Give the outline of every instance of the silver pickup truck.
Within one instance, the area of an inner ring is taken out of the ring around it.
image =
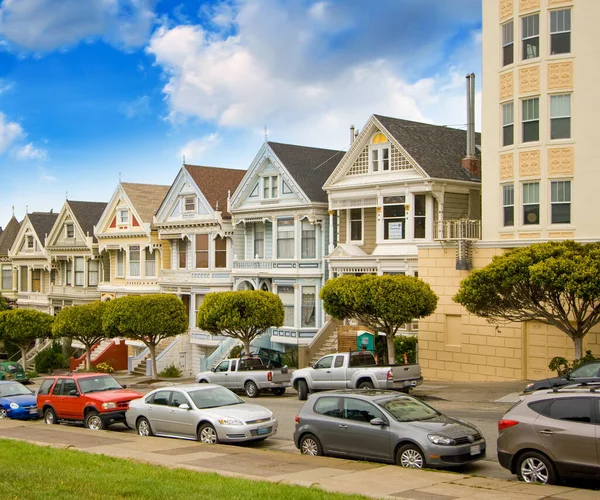
[[[306,400],[309,392],[340,389],[346,388],[351,389],[397,389],[407,392],[423,382],[419,364],[397,365],[377,365],[373,354],[369,351],[354,351],[356,352],[338,353],[324,356],[311,367],[295,370],[291,379],[291,384],[298,393],[298,399]]]
[[[269,390],[275,395],[283,395],[290,384],[291,374],[286,367],[276,369],[272,369],[265,366],[259,357],[247,357],[245,358],[234,358],[223,360],[213,369],[196,375],[196,383],[211,383],[220,385],[235,391],[245,391],[246,395],[251,398],[258,397],[263,390]]]

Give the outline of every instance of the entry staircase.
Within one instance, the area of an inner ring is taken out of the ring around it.
[[[329,319],[321,329],[315,336],[307,347],[308,356],[311,366],[322,357],[326,355],[337,351],[338,345],[338,334],[337,329],[342,323],[334,319]]]
[[[30,372],[35,371],[35,358],[39,353],[52,345],[53,341],[52,339],[45,339],[40,341],[30,350],[26,354],[24,366],[25,371]],[[21,360],[20,352],[14,356],[18,357],[19,361]]]
[[[90,354],[92,366],[93,366],[97,358],[109,348],[116,341],[109,339],[104,339],[99,343],[93,346]],[[85,370],[86,366],[86,357],[85,352],[82,360],[75,369],[77,371],[81,370]],[[82,344],[81,347],[86,348]]]
[[[223,339],[217,348],[207,357],[201,357],[200,362],[200,371],[207,371],[217,366],[220,362],[228,357],[233,348],[241,344],[240,340],[231,337]]]
[[[149,361],[150,351],[147,347],[143,352],[143,358],[141,362],[135,366],[132,373],[136,375],[146,377],[147,373]],[[158,363],[163,352],[174,343],[180,341],[178,336],[161,340],[157,346],[155,352],[156,358]]]

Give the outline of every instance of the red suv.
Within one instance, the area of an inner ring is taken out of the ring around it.
[[[119,384],[112,376],[100,373],[73,374],[44,377],[37,395],[37,406],[47,424],[56,424],[62,421],[81,421],[91,430],[104,430],[111,424],[121,422],[125,423],[125,414],[131,400],[143,397],[140,393],[129,390]]]

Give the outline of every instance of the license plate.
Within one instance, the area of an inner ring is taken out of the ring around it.
[[[260,428],[256,430],[258,435],[268,434],[269,430],[269,428]]]
[[[416,387],[416,381],[412,381],[411,380],[410,385],[414,387],[415,385]]]
[[[481,449],[480,445],[474,445],[470,447],[470,454],[473,455],[477,455],[481,453]]]
[[[38,412],[37,408],[35,409],[30,409],[29,412],[31,414],[37,414]]]

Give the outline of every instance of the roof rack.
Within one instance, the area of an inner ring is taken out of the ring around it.
[[[574,383],[561,386],[553,386],[551,392],[556,393],[562,390],[565,390],[581,388],[589,388],[589,392],[595,393],[600,387],[600,381],[586,381],[582,382],[574,382]]]

